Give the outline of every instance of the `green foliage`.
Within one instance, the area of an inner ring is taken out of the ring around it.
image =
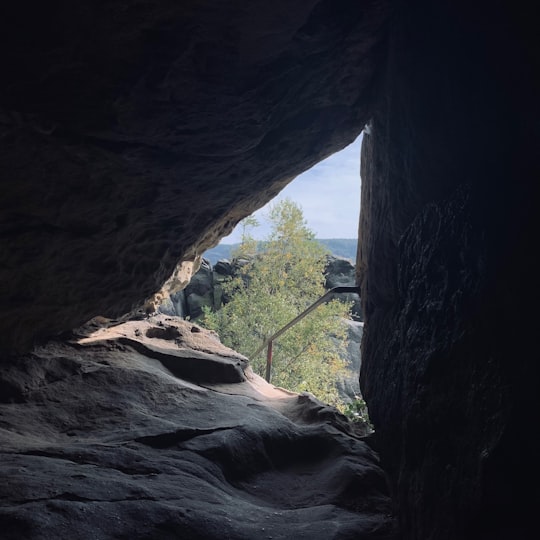
[[[248,233],[254,222],[244,223],[242,243],[234,256],[249,259],[240,276],[223,286],[232,300],[217,312],[206,311],[203,324],[210,329],[217,331],[224,343],[250,358],[254,371],[264,377],[266,362],[266,351],[262,351],[255,359],[252,355],[264,341],[324,294],[324,274],[326,250],[316,240],[306,225],[301,209],[289,199],[274,205],[270,213],[271,232],[264,245],[264,251],[257,251],[260,246]],[[341,318],[349,316],[350,305],[335,300],[321,306],[284,334],[274,344],[272,383],[296,391],[309,391],[322,400],[335,405],[340,404],[335,380],[347,370],[342,358],[346,345],[346,328]]]
[[[340,409],[346,417],[350,420],[354,422],[361,422],[366,423],[372,430],[372,426],[369,417],[367,406],[363,398],[356,396],[356,399],[348,403],[342,407]]]

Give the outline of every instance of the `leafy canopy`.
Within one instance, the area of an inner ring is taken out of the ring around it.
[[[300,207],[287,198],[273,206],[268,217],[271,227],[269,236],[264,243],[256,242],[249,233],[251,228],[258,225],[251,217],[244,221],[242,242],[235,255],[236,259],[245,260],[241,275],[225,285],[230,301],[217,313],[206,310],[203,324],[218,333],[225,344],[249,357],[254,371],[264,377],[266,365],[266,350],[262,351],[255,359],[252,355],[262,343],[325,293],[324,278],[327,251],[314,237],[313,233],[307,226]],[[319,307],[274,342],[272,383],[296,391],[309,391],[322,400],[335,405],[340,404],[335,381],[346,372],[346,366],[343,360],[346,344],[346,328],[342,318],[349,317],[350,305],[334,300]]]

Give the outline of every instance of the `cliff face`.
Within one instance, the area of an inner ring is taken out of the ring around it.
[[[159,289],[181,259],[189,260],[219,240],[242,218],[268,201],[298,173],[354,140],[368,119],[374,70],[378,61],[386,1],[310,0],[299,2],[228,2],[220,7],[213,1],[97,2],[85,0],[75,3],[55,2],[39,7],[21,2],[5,7],[2,14],[0,65],[4,82],[0,94],[0,167],[2,171],[0,299],[1,349],[27,350],[33,341],[77,325],[98,314],[116,316],[136,307]]]
[[[361,385],[393,484],[394,496],[404,539],[526,538],[534,526],[537,491],[539,445],[536,437],[529,436],[539,408],[539,369],[535,351],[537,287],[531,247],[537,243],[538,219],[538,146],[537,62],[532,60],[536,37],[523,12],[501,5],[447,3],[416,2],[401,8],[393,22],[385,80],[368,135],[364,139],[359,263],[365,325]]]

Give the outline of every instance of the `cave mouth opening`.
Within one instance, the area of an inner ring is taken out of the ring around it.
[[[253,231],[252,236],[257,240],[263,240],[270,230],[265,218],[271,207],[285,198],[290,199],[301,207],[308,226],[317,239],[357,239],[360,208],[360,159],[363,130],[354,140],[341,149],[322,159],[298,175],[264,206],[250,215],[259,221],[259,227]],[[230,234],[220,240],[219,244],[237,244],[241,239],[242,226],[237,226]],[[346,257],[354,260],[357,256],[348,249]]]
[[[310,316],[317,320],[290,330],[292,335],[274,343],[273,363],[267,364],[264,339],[284,326],[327,291],[336,287],[356,287],[355,262],[357,255],[361,179],[360,174],[362,132],[353,142],[319,162],[293,180],[271,201],[243,221],[215,247],[203,253],[200,267],[183,290],[169,291],[165,289],[152,307],[155,312],[185,319],[216,331],[224,343],[248,357],[255,372],[264,377],[274,376],[272,384],[297,392],[309,391],[326,403],[334,404],[352,420],[369,420],[359,387],[360,351],[363,322],[359,295],[355,293],[335,294]],[[229,280],[236,282],[242,276],[242,293],[249,296],[250,310],[246,312]],[[320,369],[332,373],[325,379],[307,374],[314,369],[315,362],[321,363]],[[285,311],[277,306],[276,295],[281,295],[291,309]],[[264,323],[252,324],[252,319],[257,319],[257,312],[265,312]],[[244,327],[238,325],[238,317],[233,310],[241,310]],[[276,288],[270,303],[266,294],[271,286]],[[260,287],[259,272],[265,272],[265,285]],[[311,259],[317,270],[307,271],[306,266]],[[307,363],[307,348],[309,344],[311,361]],[[257,291],[253,291],[253,283],[259,283]],[[321,329],[314,333],[317,323]],[[307,244],[298,240],[305,237]],[[278,280],[271,285],[271,278]]]

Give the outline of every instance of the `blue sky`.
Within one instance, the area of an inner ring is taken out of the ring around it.
[[[297,177],[272,201],[254,214],[262,226],[250,231],[256,239],[261,239],[268,235],[268,230],[264,217],[270,205],[283,198],[290,198],[301,206],[309,228],[314,231],[317,238],[357,238],[360,203],[360,150],[362,135],[360,135],[354,143],[317,164]],[[230,235],[222,239],[220,243],[228,244],[240,242],[240,230],[238,226]]]

